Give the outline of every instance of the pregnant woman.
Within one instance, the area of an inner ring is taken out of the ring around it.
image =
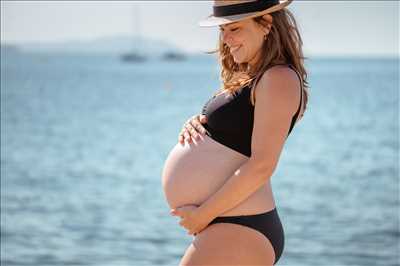
[[[179,265],[274,265],[282,254],[284,246],[284,232],[275,203],[271,186],[271,178],[276,168],[286,139],[295,124],[303,115],[308,100],[306,73],[303,64],[302,41],[294,18],[291,12],[285,8],[292,0],[285,1],[271,0],[222,0],[214,2],[213,14],[199,24],[203,26],[220,26],[220,37],[218,50],[221,66],[222,87],[202,108],[204,128],[198,121],[199,116],[195,116],[186,123],[177,143],[170,152],[165,162],[162,174],[162,183],[166,199],[171,209],[171,214],[180,218],[179,224],[187,230],[194,238],[181,260]]]

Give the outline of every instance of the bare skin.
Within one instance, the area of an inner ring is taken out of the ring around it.
[[[199,134],[205,135],[206,131],[202,124],[207,122],[207,117],[204,115],[195,115],[185,122],[184,126],[179,134],[178,139],[179,143],[184,144],[185,140],[186,141],[191,144],[193,138],[197,140],[200,138]]]
[[[217,223],[209,226],[199,234],[195,238],[186,251],[180,262],[179,266],[200,265],[243,265],[273,265],[275,258],[275,254],[272,246],[268,239],[259,232],[251,228],[237,224],[223,223]]]
[[[249,160],[249,157],[237,152],[205,135],[200,135],[199,139],[189,143],[182,144],[178,143],[171,149],[165,162],[162,173],[162,183],[165,196],[168,203],[171,209],[183,206],[192,205],[200,206],[211,196],[222,187],[240,166]],[[221,216],[230,216],[260,213],[273,209],[275,205],[272,193],[271,184],[269,180],[254,193],[234,207],[218,215]]]
[[[217,223],[209,226],[195,236],[194,240],[187,249],[180,263],[181,266],[198,265],[273,265],[275,258],[275,253],[270,241],[261,233],[249,227],[235,224],[225,223]],[[252,20],[245,20],[221,26],[220,29],[224,41],[228,46],[235,61],[239,63],[248,62],[250,65],[257,62],[262,42],[271,29],[272,17],[268,14],[263,18],[270,23],[265,27],[261,27]],[[178,142],[183,145],[187,142],[192,144],[200,143],[203,137],[207,138],[205,128],[201,125],[207,122],[206,115],[195,115],[188,120],[184,125],[178,137]],[[263,192],[264,198],[269,205],[268,209],[274,207],[272,192],[268,184],[269,191]],[[251,208],[247,207],[243,210],[237,210],[239,212],[231,215],[239,215]],[[174,196],[177,193],[169,193]]]
[[[260,26],[250,19],[220,26],[221,35],[225,43],[230,47],[231,53],[236,63],[248,62],[250,66],[255,63],[259,58],[262,43],[265,36],[270,32],[273,19],[271,15],[267,14],[262,17],[269,23],[265,28]],[[206,115],[197,115],[190,118],[184,125],[178,137],[178,141],[183,144],[185,140],[190,143],[192,142],[192,138],[199,139],[198,133],[205,134],[205,129],[201,124],[206,122]]]

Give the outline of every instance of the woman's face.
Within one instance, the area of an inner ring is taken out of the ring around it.
[[[227,24],[220,26],[220,31],[221,37],[224,43],[229,47],[231,55],[236,63],[248,63],[251,65],[257,62],[264,40],[264,35],[269,34],[269,30],[272,23],[272,16],[268,14],[263,16],[269,23],[267,27],[264,27],[252,19],[251,18],[236,22]]]

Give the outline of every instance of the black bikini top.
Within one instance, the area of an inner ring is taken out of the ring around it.
[[[254,115],[254,107],[250,101],[250,86],[245,86],[232,94],[230,93],[224,93],[214,96],[207,101],[202,110],[202,114],[207,117],[207,123],[203,124],[204,128],[208,131],[207,135],[216,141],[248,157],[251,157],[251,138],[253,129]],[[298,109],[292,119],[289,131],[287,137],[290,134],[299,114],[302,100],[302,92]],[[295,70],[301,82],[302,80],[295,68],[290,65],[289,66]],[[302,88],[302,81],[301,83],[301,90]]]

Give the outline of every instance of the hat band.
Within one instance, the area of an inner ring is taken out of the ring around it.
[[[235,15],[254,12],[261,11],[269,8],[275,5],[279,4],[279,0],[256,0],[256,1],[230,5],[222,6],[214,6],[213,9],[213,15],[216,17]]]

